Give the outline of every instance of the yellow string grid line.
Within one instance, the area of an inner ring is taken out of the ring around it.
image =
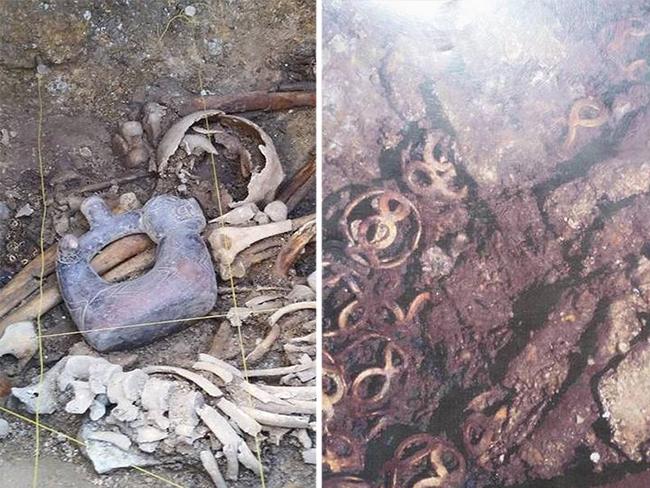
[[[44,241],[47,213],[47,207],[42,146],[43,107],[42,86],[42,76],[37,74],[38,109],[37,132],[37,145],[36,149],[39,171],[40,189],[42,204],[42,211],[40,231],[39,235],[40,257],[39,289],[39,309],[36,317],[37,333],[37,340],[39,364],[39,378],[37,388],[37,396],[35,406],[35,415],[36,421],[34,455],[34,463],[32,481],[32,487],[37,488],[39,483],[40,443],[40,391],[44,377],[44,357],[42,337],[42,317],[43,295],[45,271],[45,248]]]
[[[7,414],[33,425],[38,429],[48,431],[61,437],[79,447],[85,448],[86,444],[82,441],[78,439],[68,435],[49,426],[36,421],[7,408],[0,406],[0,412]],[[138,466],[131,466],[129,467],[140,472],[148,476],[164,482],[169,485],[176,488],[185,488],[185,487],[157,474]]]
[[[231,314],[223,313],[209,315],[192,317],[181,319],[172,319],[168,320],[139,323],[119,326],[108,326],[85,331],[75,331],[47,334],[43,334],[41,338],[50,338],[70,336],[84,334],[82,335],[110,330],[114,330],[134,328],[156,325],[162,325],[170,323],[175,323],[197,321],[222,318],[228,318]],[[251,315],[259,315],[267,313],[272,313],[280,309],[278,308],[267,308],[269,309],[257,310],[252,310],[248,312]]]
[[[238,314],[238,304],[235,285],[230,261],[227,266],[235,316],[237,324],[238,338],[241,354],[244,377],[247,382],[249,381],[248,370],[241,328],[241,321]],[[217,205],[220,217],[224,216],[221,198],[219,180],[215,158],[211,151],[210,159]],[[261,456],[261,448],[258,436],[256,433],[254,438],[258,462],[260,469],[260,479],[262,488],[266,487],[265,477],[263,467]],[[201,72],[198,72],[200,93],[203,94],[203,82]],[[210,131],[210,124],[207,114],[204,118],[206,131]],[[252,395],[249,394],[249,402],[251,409],[253,406]],[[219,224],[222,229],[225,225],[223,219],[219,219]],[[202,98],[204,110],[207,110],[207,105]]]

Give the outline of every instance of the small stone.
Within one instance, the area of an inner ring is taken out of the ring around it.
[[[84,20],[89,21],[91,19],[92,15],[90,11],[88,10],[86,10],[83,14],[83,16]]]
[[[274,222],[283,221],[287,219],[288,211],[287,207],[283,202],[279,201],[273,201],[267,205],[264,209],[264,213]]]
[[[26,217],[31,216],[34,212],[34,210],[29,203],[21,207],[17,212],[15,216],[17,218]]]
[[[145,146],[141,145],[133,149],[127,154],[126,161],[126,165],[131,168],[135,168],[140,166],[149,160],[149,152]]]
[[[57,235],[62,236],[68,233],[69,229],[69,221],[68,217],[64,214],[60,214],[54,218],[54,228]]]
[[[7,147],[10,147],[10,139],[9,141],[10,136],[9,131],[6,129],[1,129],[0,132],[0,144],[1,144]]]
[[[9,219],[11,213],[9,208],[7,204],[3,202],[0,202],[0,222],[2,222]]]
[[[188,5],[184,10],[184,14],[188,17],[193,17],[195,16],[197,12],[196,8],[192,5]]]
[[[135,193],[131,192],[123,193],[119,198],[118,209],[118,213],[123,213],[131,211],[138,209],[142,206]]]
[[[622,354],[626,354],[629,351],[630,347],[628,343],[626,342],[619,342],[617,346],[617,350]]]
[[[317,462],[317,450],[314,448],[310,449],[307,449],[302,451],[302,453],[303,461],[308,464],[313,464],[314,466]]]
[[[121,134],[127,139],[135,137],[143,136],[143,128],[140,122],[134,121],[129,121],[121,124],[120,129]]]
[[[215,56],[222,54],[223,50],[223,46],[222,42],[218,39],[214,38],[207,41],[207,48],[210,55]]]
[[[11,213],[9,208],[4,202],[0,202],[0,245],[2,245],[8,231],[8,222]]]
[[[88,159],[92,158],[92,152],[89,147],[84,146],[79,149],[79,153],[83,158]]]
[[[308,276],[307,281],[309,286],[312,290],[316,291],[317,281],[317,275],[315,271]]]
[[[77,195],[71,195],[67,197],[67,203],[68,207],[72,210],[79,210],[84,199],[81,197]]]
[[[600,454],[597,452],[592,452],[590,456],[590,460],[595,464],[599,462],[601,458]]]
[[[5,420],[0,418],[0,439],[4,439],[5,438],[9,435],[10,429],[9,423]]]

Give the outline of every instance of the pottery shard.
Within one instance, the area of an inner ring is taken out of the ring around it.
[[[650,438],[650,396],[647,392],[650,385],[650,344],[645,342],[634,347],[614,370],[610,371],[603,376],[599,384],[598,392],[612,431],[612,439],[623,452],[631,459],[638,462],[649,458],[646,443]]]

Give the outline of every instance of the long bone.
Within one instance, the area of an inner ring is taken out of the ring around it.
[[[248,227],[224,227],[217,225],[208,231],[207,239],[211,246],[214,259],[219,265],[221,269],[231,265],[240,253],[257,242],[277,235],[286,233],[299,228],[305,223],[314,219],[314,215],[310,215],[304,217],[261,225]]]

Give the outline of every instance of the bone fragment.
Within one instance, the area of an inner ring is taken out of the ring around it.
[[[243,406],[242,409],[245,413],[263,425],[275,427],[294,428],[299,428],[303,429],[308,428],[310,424],[309,417],[278,414]]]
[[[154,374],[158,373],[167,374],[174,374],[182,377],[194,383],[209,395],[216,398],[223,396],[223,394],[219,388],[211,382],[198,374],[182,368],[169,366],[150,366],[142,369],[146,374]]]
[[[226,446],[235,447],[238,459],[243,465],[259,475],[261,468],[256,458],[242,438],[236,432],[230,425],[226,419],[222,416],[213,408],[207,405],[197,408],[197,413],[202,420],[224,446],[224,453]]]
[[[259,361],[271,348],[279,336],[280,336],[281,330],[280,326],[276,323],[271,326],[271,329],[267,335],[246,357],[246,361],[249,363],[253,363]]]
[[[218,408],[232,419],[242,431],[254,437],[261,432],[261,425],[251,415],[228,400],[223,398],[216,403]]]
[[[7,327],[4,333],[0,338],[0,357],[7,355],[11,355],[17,359],[26,361],[30,359],[38,349],[38,344],[34,324],[29,321],[25,321],[15,323]]]
[[[227,488],[227,485],[220,471],[216,460],[213,454],[208,450],[203,450],[200,454],[200,459],[204,468],[210,477],[216,488]]]
[[[296,373],[315,368],[315,362],[311,362],[307,363],[284,367],[250,370],[248,372],[248,377],[267,377],[284,376],[284,375]]]

